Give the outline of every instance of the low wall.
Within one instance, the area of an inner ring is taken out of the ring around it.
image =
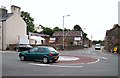
[[[85,48],[81,45],[71,45],[69,46],[64,46],[64,50],[73,50]],[[34,47],[35,46],[49,46],[53,47],[57,50],[63,50],[63,46],[61,45],[49,44],[51,45],[30,45]],[[11,51],[15,50],[15,47],[19,44],[10,44],[8,48],[8,50],[12,50]]]
[[[70,46],[64,46],[64,50],[72,50],[85,48],[81,45],[72,45]],[[63,45],[59,45],[51,44],[49,45],[30,45],[33,46],[49,46],[53,47],[58,50],[63,50]]]

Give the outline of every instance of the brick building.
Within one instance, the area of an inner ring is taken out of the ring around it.
[[[82,32],[80,31],[65,31],[64,34],[64,45],[74,45],[72,44],[77,45],[83,45]],[[58,44],[63,44],[63,32],[61,31],[56,31],[53,35],[52,37],[56,38],[55,39],[55,43]]]
[[[111,51],[112,51],[115,46],[120,47],[120,26],[117,24],[115,24],[112,29],[106,31],[105,44],[105,46],[106,50],[110,52]]]

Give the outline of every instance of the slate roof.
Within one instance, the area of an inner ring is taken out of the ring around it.
[[[30,35],[33,36],[40,36],[45,37],[49,37],[51,35],[44,34],[34,33],[30,32]]]
[[[64,31],[64,36],[69,37],[80,37],[82,32],[80,31]],[[53,34],[52,36],[56,37],[54,36],[61,37],[63,36],[63,31],[57,31],[54,33]]]
[[[0,22],[3,20],[7,20],[9,18],[14,14],[12,13],[6,13],[8,14],[0,15]]]

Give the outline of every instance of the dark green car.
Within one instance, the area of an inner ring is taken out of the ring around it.
[[[35,47],[34,47],[31,49],[27,51],[20,52],[19,55],[20,60],[24,61],[25,60],[40,60],[44,63],[46,64],[47,63],[52,62],[50,61],[55,62],[57,61],[59,57],[59,53],[52,47],[44,46],[37,46]]]

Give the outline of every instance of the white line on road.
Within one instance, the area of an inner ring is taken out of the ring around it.
[[[95,54],[97,53],[92,53]]]
[[[108,54],[102,53],[103,55],[107,55]]]
[[[76,68],[77,67],[84,67],[82,66],[76,66],[70,65],[72,66],[62,65],[56,65],[46,64],[42,64],[32,63],[28,63],[34,65],[48,67],[46,66],[51,67],[72,67]]]
[[[107,58],[105,57],[100,57],[98,58],[107,60]]]
[[[87,63],[79,63],[82,64],[91,64],[98,63],[100,61],[99,57],[96,61]]]

